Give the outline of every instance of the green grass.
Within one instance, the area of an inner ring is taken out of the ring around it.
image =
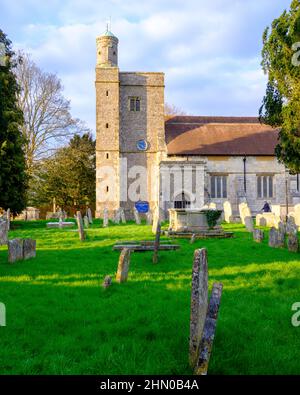
[[[256,244],[241,225],[226,226],[227,230],[234,230],[235,239],[199,240],[190,245],[188,240],[178,240],[182,248],[176,252],[160,252],[158,265],[152,265],[152,253],[132,253],[129,280],[126,284],[114,284],[107,290],[102,289],[101,284],[105,275],[115,276],[119,253],[111,251],[115,241],[129,239],[153,239],[150,226],[122,225],[102,229],[98,220],[88,231],[88,239],[81,243],[76,232],[68,230],[46,229],[44,220],[34,223],[14,222],[15,230],[10,231],[10,237],[31,237],[37,239],[37,259],[11,265],[7,264],[7,247],[0,247],[0,302],[5,303],[7,311],[7,327],[0,327],[1,351],[0,374],[190,374],[188,359],[191,272],[194,249],[204,247],[208,249],[210,290],[214,281],[221,281],[224,285],[216,336],[209,370],[209,374],[300,374],[300,327],[296,328],[291,325],[292,304],[300,300],[300,256],[284,250],[268,248],[266,239],[262,244]]]

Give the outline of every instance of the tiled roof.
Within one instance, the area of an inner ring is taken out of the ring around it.
[[[188,116],[173,116],[165,120],[165,131],[168,155],[202,155],[206,156],[213,155],[258,155],[275,155],[275,150],[278,140],[278,129],[274,129],[268,125],[260,124],[258,118],[254,117],[210,117]]]

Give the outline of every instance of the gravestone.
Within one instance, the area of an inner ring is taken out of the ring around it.
[[[239,212],[242,223],[243,224],[245,225],[245,218],[248,217],[252,217],[251,212],[249,208],[247,203],[245,202],[243,202],[239,204]]]
[[[84,219],[84,224],[85,228],[89,228],[89,223],[90,225],[89,220],[87,216],[84,216],[83,221]]]
[[[152,215],[152,213],[150,209],[146,214],[146,221],[147,225],[151,225],[153,220]]]
[[[254,229],[253,232],[253,238],[255,242],[261,243],[263,241],[264,237],[264,231],[260,229]]]
[[[81,241],[85,240],[85,235],[83,223],[82,216],[80,211],[77,211],[77,223],[78,227],[79,237]]]
[[[116,209],[118,210],[115,210],[114,221],[115,224],[119,224],[120,222],[121,217],[120,216],[120,209]]]
[[[124,224],[126,224],[126,219],[124,210],[121,206],[120,210],[121,222]]]
[[[4,220],[0,219],[0,246],[3,245],[7,244],[8,240],[8,235],[7,222]]]
[[[8,261],[9,263],[13,263],[20,260],[23,260],[23,239],[19,238],[11,240],[8,241]]]
[[[232,209],[231,203],[228,201],[226,201],[223,203],[224,217],[225,222],[229,223],[233,222]]]
[[[245,216],[244,221],[246,228],[249,232],[253,232],[254,229],[252,217],[246,217]]]
[[[23,259],[25,260],[29,259],[37,257],[36,256],[36,240],[34,240],[29,238],[23,240]]]
[[[297,233],[298,229],[297,225],[295,224],[295,220],[293,216],[289,216],[286,223],[286,233],[289,234],[293,234]]]
[[[272,227],[269,232],[269,245],[270,247],[279,248],[284,247],[284,243],[285,239],[284,234],[278,230],[276,228]]]
[[[121,252],[119,259],[118,267],[116,276],[116,280],[118,283],[122,283],[127,281],[129,268],[130,262],[130,249],[126,248],[124,248]]]
[[[104,208],[103,215],[103,227],[108,227],[108,209],[106,208]]]
[[[89,224],[93,224],[93,219],[92,212],[90,208],[88,208],[87,211],[87,215],[89,223]]]
[[[194,255],[192,274],[191,303],[190,329],[189,348],[189,362],[191,367],[195,368],[197,362],[199,351],[199,347],[205,322],[208,304],[208,275],[207,252],[205,248],[195,250]]]
[[[292,252],[298,252],[299,250],[299,246],[298,235],[296,234],[291,234],[293,233],[289,234],[288,233],[287,240],[287,246],[289,251]]]
[[[112,278],[108,275],[107,276],[106,275],[102,284],[102,287],[106,289],[107,288],[110,286],[111,286],[112,282]]]
[[[160,244],[161,229],[161,225],[159,221],[158,221],[157,225],[155,241],[154,243],[153,258],[152,260],[154,265],[155,264],[158,262],[158,252]]]
[[[221,283],[214,283],[208,307],[204,325],[203,332],[199,347],[199,355],[194,373],[197,375],[206,375],[208,370],[208,366],[211,354],[217,321],[222,292],[223,286]]]
[[[190,244],[193,244],[195,242],[196,238],[196,234],[192,234],[190,241]]]
[[[295,223],[299,228],[300,224],[300,205],[299,203],[295,205],[294,206],[294,211],[293,215],[294,217]]]
[[[279,222],[278,223],[277,228],[279,232],[283,233],[281,234],[286,234],[286,225],[281,221]]]
[[[10,229],[10,216],[11,216],[10,212],[10,208],[8,208],[6,212],[7,229],[8,232]]]
[[[135,221],[137,225],[140,225],[141,223],[140,217],[139,213],[136,208],[133,209]]]

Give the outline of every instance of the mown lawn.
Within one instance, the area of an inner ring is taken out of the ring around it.
[[[111,251],[114,241],[124,239],[153,239],[150,226],[133,224],[114,226],[102,229],[98,220],[88,231],[88,239],[81,243],[76,232],[68,230],[46,229],[44,220],[34,223],[15,222],[9,237],[31,237],[37,239],[37,259],[11,265],[7,263],[7,247],[0,247],[0,302],[5,303],[7,311],[7,327],[0,327],[1,351],[0,374],[190,374],[188,359],[191,272],[194,249],[204,247],[208,249],[210,285],[215,281],[223,281],[224,287],[213,353],[210,364],[209,374],[300,374],[300,327],[296,328],[291,325],[292,304],[300,300],[300,259],[298,254],[269,248],[266,239],[262,245],[253,242],[250,234],[240,225],[226,226],[227,230],[234,230],[236,238],[219,240],[198,240],[191,246],[188,240],[179,240],[181,250],[174,252],[160,252],[158,265],[152,265],[151,253],[132,253],[129,281],[123,285],[115,284],[104,292],[101,285],[105,275],[115,276],[119,253]]]

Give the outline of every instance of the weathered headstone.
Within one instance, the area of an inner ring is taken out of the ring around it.
[[[102,287],[106,289],[107,288],[110,286],[111,286],[112,282],[112,278],[108,275],[107,276],[106,275],[102,284]]]
[[[126,224],[126,219],[124,209],[122,207],[120,208],[121,222],[124,224]]]
[[[108,209],[106,208],[104,208],[103,215],[103,227],[107,227],[108,225]]]
[[[10,208],[8,208],[6,212],[7,229],[8,232],[10,229],[10,216],[11,216],[10,212]]]
[[[270,230],[269,235],[269,245],[270,247],[279,248],[284,247],[284,243],[285,239],[284,234],[275,228],[273,226]]]
[[[8,240],[8,235],[7,222],[4,220],[0,219],[0,246],[3,245],[7,244]]]
[[[261,243],[263,241],[264,237],[264,231],[260,229],[254,229],[253,232],[253,238],[255,242]]]
[[[196,234],[192,234],[190,241],[190,244],[193,244],[195,242],[196,238]]]
[[[289,216],[286,223],[286,233],[289,234],[296,234],[298,230],[298,226],[295,224],[295,220],[293,216]]]
[[[77,211],[77,223],[78,227],[79,237],[81,241],[85,240],[85,235],[83,223],[82,216],[80,211]]]
[[[161,229],[161,225],[159,220],[157,224],[157,225],[155,241],[154,243],[153,258],[152,260],[155,265],[158,261],[158,252],[160,244]]]
[[[119,224],[120,222],[121,217],[120,212],[120,208],[116,210],[115,209],[114,222],[115,224]]]
[[[288,233],[287,240],[287,246],[289,251],[292,252],[298,252],[299,250],[299,246],[298,235],[296,234],[291,234],[293,233],[289,234]]]
[[[294,206],[294,211],[293,215],[294,217],[295,223],[299,228],[300,224],[300,205],[299,203],[295,205]]]
[[[253,232],[254,229],[252,217],[248,217],[250,216],[246,217],[245,216],[244,221],[246,228],[249,232]]]
[[[223,204],[224,214],[224,218],[225,222],[229,223],[233,222],[232,209],[231,203],[229,201],[225,201]]]
[[[126,248],[124,248],[121,252],[119,259],[118,267],[116,277],[116,281],[120,283],[125,282],[127,281],[129,268],[130,262],[130,249]]]
[[[137,225],[140,225],[141,223],[140,215],[136,208],[134,208],[134,215],[135,221]]]
[[[157,227],[159,220],[160,222],[159,217],[159,212],[157,208],[155,208],[154,211],[153,216],[152,229],[152,233],[155,234],[156,234]]]
[[[283,234],[287,233],[286,232],[286,225],[281,221],[279,222],[278,223],[277,228],[279,232],[281,232]]]
[[[191,367],[195,368],[197,361],[199,350],[199,346],[202,335],[205,322],[208,304],[208,275],[207,252],[205,248],[195,250],[194,255],[192,274],[191,304],[190,328],[189,351],[189,362]]]
[[[239,204],[239,211],[241,220],[244,225],[245,225],[245,218],[248,217],[252,217],[250,209],[248,206],[249,205],[245,202],[243,202]]]
[[[89,223],[90,225],[89,220],[87,216],[84,216],[83,221],[84,219],[84,224],[85,228],[89,228]]]
[[[8,261],[9,263],[13,263],[20,260],[23,260],[23,239],[19,238],[15,239],[13,239],[8,241]]]
[[[36,256],[36,240],[34,240],[29,238],[23,240],[23,259],[25,260],[29,259],[37,257]]]
[[[87,211],[87,215],[89,223],[89,224],[93,224],[93,219],[92,212],[90,208],[88,208]]]
[[[219,309],[223,286],[221,283],[214,283],[209,303],[201,340],[199,347],[199,355],[194,374],[199,375],[206,375],[208,370],[208,366],[212,349],[215,333],[218,315]]]

